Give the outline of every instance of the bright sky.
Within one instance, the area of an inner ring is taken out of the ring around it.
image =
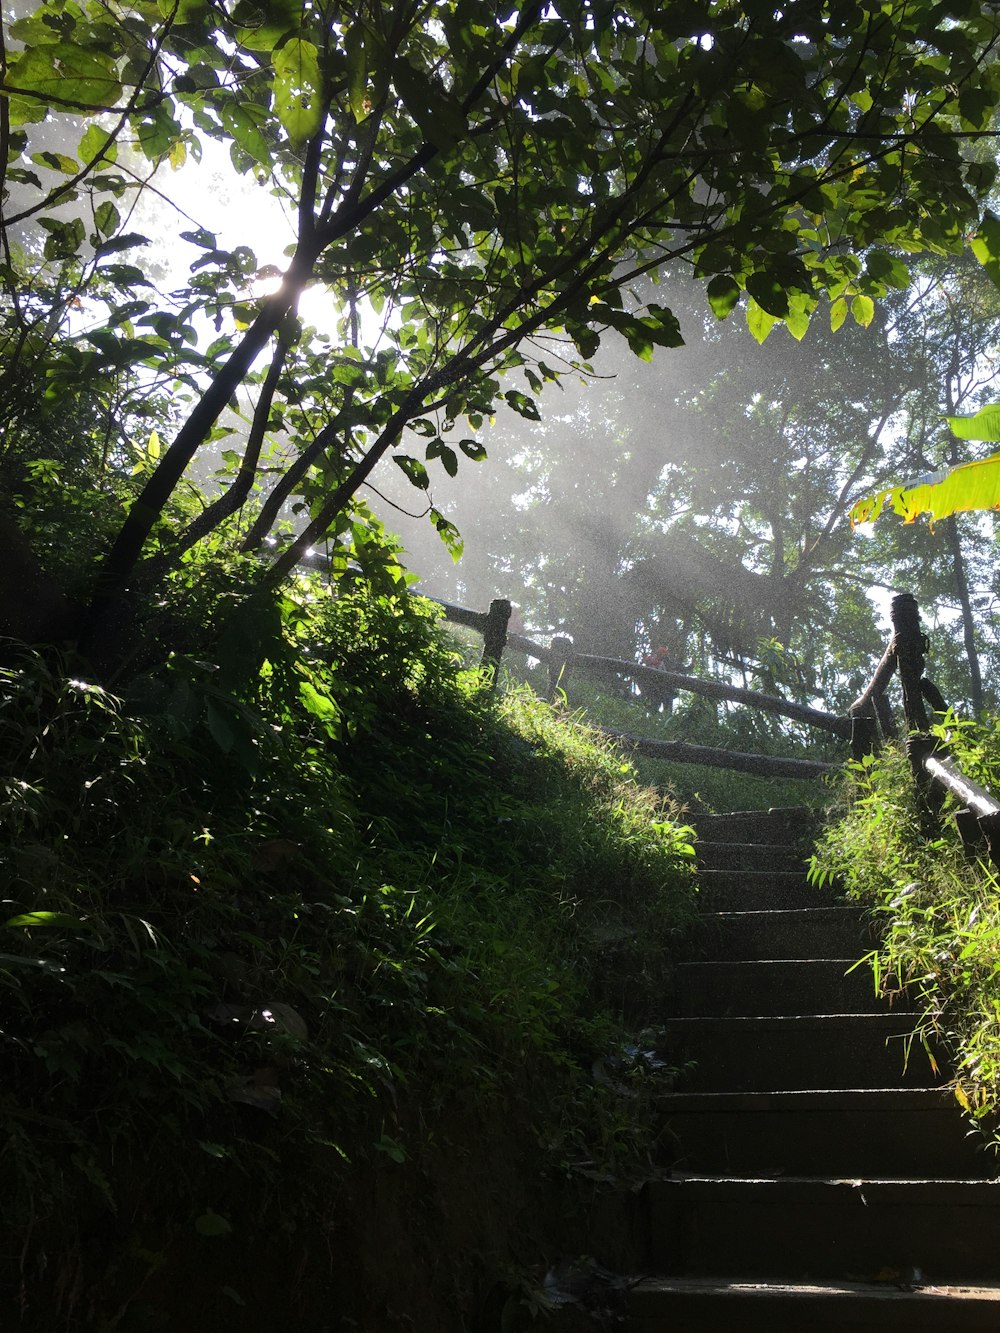
[[[219,249],[233,250],[242,245],[253,250],[260,270],[272,265],[283,272],[289,260],[284,251],[295,241],[295,221],[292,210],[248,176],[240,176],[233,168],[227,148],[213,140],[203,138],[201,163],[191,158],[176,172],[165,166],[154,179],[160,196],[150,193],[142,209],[140,229],[150,236],[161,252],[157,256],[167,267],[166,286],[170,288],[186,281],[190,264],[202,253],[198,247],[176,238],[180,232],[202,227],[216,235]],[[307,291],[300,302],[300,314],[306,323],[324,331],[332,332],[329,295],[317,287]],[[253,285],[252,295],[261,297],[277,287],[277,278],[263,278]],[[172,201],[176,208],[166,203],[162,196]]]

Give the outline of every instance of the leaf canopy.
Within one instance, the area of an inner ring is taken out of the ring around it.
[[[259,545],[290,495],[301,496],[309,522],[266,577],[277,582],[313,542],[347,531],[356,493],[382,458],[394,456],[420,490],[429,472],[407,449],[409,435],[488,418],[502,399],[531,421],[542,385],[586,363],[612,329],[642,358],[683,341],[675,314],[638,296],[638,280],[673,260],[692,265],[718,318],[744,303],[751,334],[760,342],[782,323],[801,340],[819,303],[831,300],[830,322],[872,323],[877,299],[906,284],[908,254],[959,252],[973,231],[981,260],[996,265],[996,220],[979,215],[995,169],[961,150],[961,137],[983,133],[1000,96],[999,15],[974,0],[922,1],[869,7],[828,0],[792,0],[780,8],[715,1],[594,0],[578,5],[527,4],[507,15],[485,0],[436,0],[422,9],[291,0],[223,8],[196,0],[45,0],[9,26],[0,95],[5,236],[28,260],[5,263],[0,350],[11,374],[42,365],[54,397],[124,374],[170,392],[166,444],[113,540],[99,578],[98,599],[122,594],[154,542],[163,568],[231,517],[264,482],[264,452],[281,435],[293,459],[270,491],[251,538]],[[146,174],[169,199],[171,173],[213,140],[225,146],[253,209],[256,190],[280,202],[294,227],[281,284],[264,295],[255,284],[258,260],[246,244],[225,250],[202,227],[183,231],[193,250],[187,283],[159,293],[153,256],[114,257],[135,243],[129,205]],[[161,521],[194,456],[215,438],[223,411],[249,386],[264,402],[220,500],[185,529]],[[339,325],[325,343],[302,325],[298,304],[308,285],[326,288]],[[85,327],[66,324],[67,291],[89,304]],[[450,474],[460,457],[445,445],[432,454]],[[363,333],[360,312],[382,312],[377,335]]]

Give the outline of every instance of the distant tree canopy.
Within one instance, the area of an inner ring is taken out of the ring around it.
[[[563,380],[539,423],[502,417],[489,435],[492,463],[472,485],[434,488],[448,517],[475,538],[459,567],[452,567],[421,523],[390,515],[429,592],[480,607],[496,596],[512,596],[533,630],[570,633],[580,649],[631,659],[665,647],[674,666],[755,676],[764,667],[782,687],[847,705],[861,689],[861,676],[881,654],[889,623],[868,594],[907,588],[934,622],[934,672],[951,700],[983,705],[982,679],[1000,668],[994,624],[1000,591],[991,526],[963,516],[936,531],[882,522],[870,536],[851,533],[850,507],[872,488],[939,467],[960,447],[947,427],[946,413],[970,409],[997,396],[996,332],[1000,293],[971,256],[922,259],[913,286],[886,297],[870,325],[831,331],[828,319],[816,318],[801,344],[779,330],[758,348],[735,321],[717,322],[705,308],[700,284],[671,269],[659,289],[679,318],[686,345],[647,367],[609,344],[595,360],[595,377]],[[406,503],[398,486],[389,498]]]
[[[417,488],[485,452],[479,440],[450,437],[460,420],[476,429],[501,401],[533,421],[542,387],[593,356],[605,331],[616,330],[641,358],[681,342],[676,316],[636,284],[668,262],[688,263],[719,319],[742,303],[758,340],[778,321],[800,338],[822,300],[832,322],[871,323],[875,300],[908,284],[907,253],[959,253],[976,227],[996,170],[965,146],[988,133],[1000,93],[999,16],[973,0],[910,0],[871,7],[841,0],[793,0],[785,5],[719,2],[527,4],[513,10],[476,0],[424,5],[180,0],[128,4],[48,0],[4,27],[0,61],[2,225],[0,422],[8,546],[64,599],[50,617],[25,617],[23,576],[0,610],[7,632],[72,633],[97,655],[108,624],[127,603],[133,617],[194,548],[258,550],[293,495],[308,507],[307,524],[255,577],[264,590],[282,581],[312,543],[335,536],[340,560],[364,559],[373,534],[357,490],[389,453]],[[131,211],[144,190],[171,197],[171,168],[196,160],[208,139],[224,143],[252,210],[258,190],[276,196],[293,219],[295,239],[272,292],[249,245],[226,250],[197,225],[179,233],[192,254],[188,281],[164,293]],[[253,396],[250,429],[228,453],[221,492],[210,502],[186,499],[182,479],[198,452],[226,436],[225,409],[242,390]],[[304,328],[298,302],[308,287],[328,290],[336,336]],[[460,538],[442,513],[430,517],[448,544]],[[73,541],[53,534],[68,512]]]

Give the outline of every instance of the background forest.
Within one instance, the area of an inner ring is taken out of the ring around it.
[[[925,262],[913,284],[885,298],[867,329],[850,322],[835,332],[818,319],[800,343],[779,328],[760,346],[736,323],[715,321],[689,277],[664,275],[661,291],[680,319],[686,345],[647,364],[610,348],[598,358],[593,379],[567,379],[546,397],[540,423],[502,418],[486,436],[492,463],[473,487],[441,482],[434,488],[439,507],[471,538],[457,566],[440,553],[423,526],[384,506],[384,519],[400,532],[429,593],[475,606],[509,595],[537,634],[570,633],[580,650],[635,660],[663,646],[669,667],[757,683],[844,710],[861,689],[887,635],[887,603],[894,590],[914,591],[933,627],[934,667],[949,697],[978,711],[995,701],[997,634],[994,524],[992,518],[953,515],[932,529],[888,519],[864,532],[852,532],[848,513],[858,497],[899,479],[920,476],[969,456],[947,428],[946,415],[969,414],[996,396],[998,291],[971,257],[957,263]],[[398,486],[391,498],[408,503]]]

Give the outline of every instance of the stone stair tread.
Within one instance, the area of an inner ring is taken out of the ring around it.
[[[711,838],[699,837],[697,843],[697,850],[699,851],[706,847],[724,847],[733,852],[748,848],[756,850],[763,849],[778,851],[784,854],[791,855],[797,854],[797,849],[789,845],[787,841],[775,840],[750,840],[735,842],[727,840],[716,840]]]
[[[707,910],[752,910],[756,907],[777,909],[786,907],[843,905],[848,902],[841,890],[834,885],[816,886],[809,884],[802,869],[766,869],[756,870],[699,868],[697,874],[700,900],[705,904],[711,904]]]
[[[880,1333],[905,1327],[938,1333],[1000,1328],[1000,1253],[991,1239],[1000,1231],[1000,1164],[964,1119],[929,1050],[920,1060],[919,1015],[903,996],[890,1005],[876,997],[867,960],[872,916],[833,885],[811,886],[806,875],[808,840],[823,818],[818,812],[801,807],[697,817],[701,909],[694,956],[677,965],[672,1017],[663,1020],[666,1053],[679,1065],[677,1089],[656,1099],[663,1126],[661,1168],[644,1189],[647,1275],[631,1289],[628,1326],[636,1333],[699,1329],[699,1333]]]
[[[929,1205],[935,1202],[948,1202],[995,1207],[1000,1204],[1000,1178],[973,1179],[967,1178],[936,1179],[921,1177],[828,1177],[799,1175],[765,1176],[750,1176],[672,1171],[650,1181],[651,1186],[662,1189],[685,1189],[702,1194],[723,1197],[752,1190],[757,1195],[773,1194],[776,1203],[823,1203],[835,1196],[857,1196],[861,1204],[869,1207],[877,1203],[906,1204],[910,1206]]]
[[[751,969],[764,964],[779,963],[801,967],[810,967],[819,963],[827,965],[842,965],[847,969],[853,969],[865,962],[865,955],[861,959],[852,956],[836,957],[819,955],[811,958],[792,958],[782,957],[751,959],[720,959],[716,958],[696,959],[676,965],[678,970],[694,968],[720,968]]]
[[[854,918],[860,921],[865,920],[866,916],[863,910],[849,903],[836,903],[805,907],[791,908],[753,908],[704,912],[699,915],[699,921],[710,922],[719,919],[726,921],[745,918],[762,919],[786,918],[791,920],[824,919],[839,920]]]
[[[912,1021],[916,1016],[915,1011],[897,1009],[873,1011],[836,1011],[805,1014],[753,1015],[700,1015],[671,1017],[663,1021],[662,1026],[669,1030],[676,1025],[683,1025],[681,1029],[690,1031],[693,1024],[718,1025],[721,1030],[730,1027],[734,1030],[748,1031],[753,1028],[779,1029],[792,1026],[826,1026],[835,1021],[839,1023],[860,1023],[866,1026],[881,1025],[892,1029],[907,1025],[899,1020],[909,1020],[912,1031]]]
[[[820,1111],[853,1110],[861,1106],[877,1107],[880,1111],[896,1113],[921,1112],[929,1107],[956,1108],[955,1098],[950,1090],[942,1087],[922,1088],[890,1088],[806,1089],[774,1091],[673,1092],[662,1094],[656,1103],[663,1112],[704,1112],[737,1111],[751,1114],[775,1111],[793,1111],[804,1114]]]
[[[786,882],[806,883],[805,870],[796,868],[758,869],[731,868],[723,869],[703,868],[698,871],[698,878],[748,881],[752,884],[766,884],[771,881],[778,880]],[[823,891],[817,888],[812,891],[819,894]]]
[[[715,959],[687,962],[677,965],[674,976],[676,1010],[683,1016],[723,1014],[764,1015],[792,1015],[820,1011],[828,1003],[841,1012],[868,1012],[878,1005],[871,972],[863,956],[819,957],[791,957],[787,956],[744,959]]]
[[[1000,1324],[1000,1285],[908,1285],[903,1273],[896,1281],[828,1280],[773,1282],[735,1281],[720,1277],[646,1277],[634,1284],[630,1294],[631,1327],[641,1333],[656,1333],[697,1328],[701,1333],[803,1333],[884,1333],[893,1329],[931,1333],[962,1333],[979,1329],[996,1330]]]
[[[921,1284],[910,1287],[901,1273],[899,1285],[891,1279],[878,1281],[822,1280],[806,1282],[765,1282],[733,1281],[724,1277],[643,1277],[630,1289],[639,1295],[671,1292],[738,1297],[766,1297],[779,1294],[788,1299],[804,1299],[816,1296],[863,1297],[886,1303],[915,1303],[914,1297],[932,1301],[944,1297],[950,1300],[1000,1302],[1000,1284],[968,1285]]]

